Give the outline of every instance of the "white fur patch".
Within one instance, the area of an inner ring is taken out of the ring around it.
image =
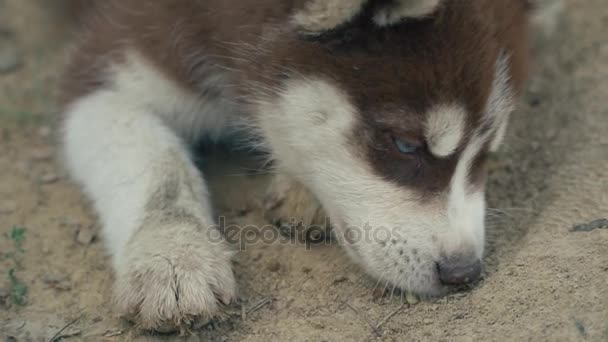
[[[339,89],[326,81],[320,80],[308,80],[306,81],[291,81],[286,84],[283,92],[279,94],[280,100],[276,103],[262,103],[261,113],[258,124],[264,137],[271,146],[273,153],[277,155],[277,160],[289,167],[291,172],[297,172],[305,169],[302,165],[318,159],[332,159],[331,155],[326,155],[325,152],[337,152],[338,148],[344,154],[344,134],[350,130],[354,124],[354,114],[355,110],[344,93]],[[329,148],[317,150],[320,144]]]
[[[169,125],[182,138],[191,143],[202,135],[215,139],[219,138],[226,130],[238,111],[235,105],[230,100],[233,94],[222,93],[219,97],[215,91],[212,97],[202,97],[182,88],[168,79],[144,58],[133,51],[127,53],[126,63],[114,67],[110,76],[115,84],[120,86],[121,96],[126,99],[121,100],[124,105],[137,106],[149,110],[152,114],[162,118],[165,124]],[[224,74],[217,72],[200,80],[199,87],[205,89],[220,89],[224,92],[229,92],[231,88],[225,85],[229,83]]]
[[[316,34],[333,29],[353,19],[361,11],[362,7],[368,0],[310,0],[304,9],[293,16],[292,21],[299,29],[311,34]]]
[[[110,251],[119,269],[121,256],[133,230],[137,228],[144,214],[144,205],[154,186],[164,180],[154,168],[169,167],[175,158],[182,159],[195,183],[201,186],[200,196],[206,191],[197,171],[189,161],[189,156],[182,140],[203,134],[218,135],[226,128],[227,113],[204,111],[203,104],[165,78],[138,55],[131,53],[124,65],[116,66],[109,76],[114,87],[96,92],[73,103],[68,110],[65,128],[65,146],[66,160],[72,174],[84,187],[85,191],[93,200],[104,224],[104,234]],[[208,199],[200,197],[199,211],[209,207]]]
[[[380,26],[388,26],[393,25],[404,19],[411,18],[420,18],[425,17],[431,14],[436,10],[440,3],[440,0],[398,0],[380,9],[373,18],[375,23]]]
[[[64,151],[68,168],[92,201],[102,223],[104,240],[111,255],[116,273],[115,292],[120,313],[134,319],[142,329],[176,329],[199,319],[204,321],[216,315],[219,309],[219,301],[228,302],[234,298],[236,289],[230,263],[231,254],[221,240],[210,241],[213,224],[211,206],[205,183],[191,159],[184,142],[201,134],[218,135],[225,127],[227,113],[210,111],[202,102],[164,77],[136,54],[130,54],[126,63],[115,67],[108,75],[109,85],[73,102],[68,108],[64,134]],[[211,103],[209,109],[217,108]]]
[[[427,120],[425,128],[425,135],[430,150],[436,157],[446,157],[455,152],[462,140],[465,134],[465,122],[466,114],[465,109],[457,105],[445,106],[439,106],[431,110],[427,115]]]
[[[442,240],[442,249],[444,253],[448,255],[456,253],[461,253],[470,251],[474,251],[477,257],[481,257],[484,249],[485,229],[484,219],[485,215],[485,199],[482,191],[476,192],[471,192],[469,174],[475,157],[480,153],[487,139],[487,138],[476,134],[471,140],[462,154],[456,168],[455,172],[451,181],[447,205],[447,212],[449,232],[447,232]]]
[[[511,113],[515,108],[515,103],[513,94],[510,84],[509,57],[503,54],[498,59],[496,63],[496,69],[491,93],[488,101],[486,113],[484,118],[493,128],[492,132],[493,136],[490,146],[490,151],[496,151],[502,143],[506,134],[509,118]]]
[[[363,7],[370,0],[310,0],[304,9],[298,12],[292,17],[292,21],[296,27],[309,34],[319,34],[336,28],[350,21],[362,11]],[[409,18],[420,18],[425,17],[433,13],[440,4],[440,0],[397,0],[376,10],[372,19],[378,26],[388,26],[396,24],[402,20]]]

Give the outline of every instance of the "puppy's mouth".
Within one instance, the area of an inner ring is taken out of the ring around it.
[[[385,284],[386,288],[391,289],[395,288],[403,292],[411,293],[423,299],[430,299],[468,291],[478,286],[481,270],[480,265],[446,265],[440,259],[419,251],[415,248],[409,248],[401,247],[398,240],[390,239],[383,241],[360,241],[361,233],[353,234],[353,228],[348,226],[343,220],[332,219],[332,226],[338,242],[347,252],[351,259],[362,267],[367,273],[376,278],[379,284]]]

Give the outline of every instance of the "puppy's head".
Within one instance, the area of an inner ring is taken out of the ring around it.
[[[268,59],[263,78],[272,80],[264,89],[269,90],[260,106],[260,125],[275,155],[285,169],[307,185],[323,204],[349,254],[372,274],[393,285],[425,295],[439,295],[451,285],[459,285],[475,280],[479,275],[484,247],[484,164],[488,153],[498,148],[504,136],[508,117],[526,73],[526,0],[474,0],[317,1],[310,0],[289,19],[289,28],[268,39]]]

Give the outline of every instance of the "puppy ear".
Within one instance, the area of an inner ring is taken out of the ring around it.
[[[379,8],[374,15],[373,19],[376,24],[383,27],[393,25],[405,19],[422,18],[429,16],[439,7],[441,0],[393,0],[393,1]]]
[[[335,29],[347,23],[356,17],[362,11],[364,6],[369,1],[365,0],[309,0],[303,9],[298,12],[292,17],[292,21],[299,30],[307,34],[316,35],[323,33],[330,30]]]

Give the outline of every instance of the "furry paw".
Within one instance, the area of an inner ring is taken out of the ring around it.
[[[236,285],[230,262],[231,253],[222,242],[211,242],[207,236],[193,227],[161,229],[162,227],[150,230],[146,227],[133,237],[126,253],[124,267],[118,269],[115,290],[116,305],[123,316],[132,321],[141,329],[160,332],[170,332],[177,331],[184,333],[208,323],[212,318],[221,318],[223,305],[229,304],[236,297]]]
[[[278,227],[284,235],[296,238],[300,241],[316,242],[324,240],[329,237],[329,220],[325,212],[318,201],[313,194],[300,183],[285,176],[277,176],[271,183],[264,199],[265,217],[267,221],[272,223]]]

